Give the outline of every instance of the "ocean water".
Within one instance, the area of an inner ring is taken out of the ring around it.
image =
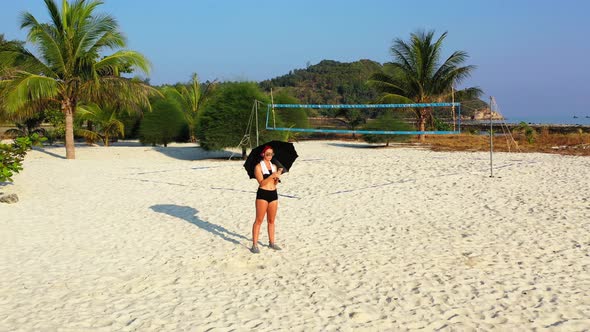
[[[505,123],[519,123],[523,121],[527,123],[536,124],[556,124],[579,125],[590,125],[590,114],[586,115],[577,115],[577,119],[572,116],[525,116],[527,117],[518,116],[510,117],[509,115],[505,115]]]
[[[492,123],[512,123],[517,124],[523,122],[530,124],[565,125],[577,125],[590,126],[590,115],[586,116],[578,116],[576,119],[572,116],[568,117],[560,116],[553,116],[555,117],[547,116],[516,116],[512,117],[504,114],[506,120],[493,120]],[[475,121],[469,120],[464,120],[463,123],[489,123],[489,120],[479,120]]]

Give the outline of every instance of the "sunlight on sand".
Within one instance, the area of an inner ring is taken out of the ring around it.
[[[207,153],[194,146],[177,144],[167,148],[138,146],[78,147],[76,161],[63,160],[64,148],[35,149],[26,157],[24,170],[7,189],[20,195],[20,203],[0,207],[0,330],[220,330],[401,330],[405,329],[448,330],[528,330],[538,328],[579,331],[590,326],[590,196],[589,158],[536,154],[495,154],[496,178],[489,179],[488,153],[438,152],[404,148],[376,149],[349,142],[296,142],[299,158],[279,186],[280,206],[277,221],[277,242],[285,250],[275,253],[267,247],[266,223],[261,230],[261,255],[249,253],[256,182],[248,179],[240,160],[227,161],[230,151]]]

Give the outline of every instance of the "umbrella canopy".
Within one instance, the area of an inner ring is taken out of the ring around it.
[[[261,145],[253,149],[248,156],[244,164],[244,166],[250,178],[255,178],[254,170],[256,166],[262,159],[261,153],[266,146],[270,146],[273,150],[275,154],[271,161],[273,163],[283,168],[283,173],[288,172],[295,160],[298,156],[293,144],[291,143],[280,141],[272,141]]]

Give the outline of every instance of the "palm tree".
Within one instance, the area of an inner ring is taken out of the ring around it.
[[[16,128],[9,129],[4,132],[5,135],[9,135],[15,137],[24,137],[29,136],[36,133],[36,134],[45,136],[46,130],[40,127],[40,126],[44,119],[43,112],[39,112],[36,116],[28,118],[24,121],[15,123]]]
[[[93,130],[88,128],[86,129],[81,128],[76,131],[77,134],[86,138],[92,141],[96,140],[97,138],[103,141],[105,147],[108,147],[112,138],[120,137],[124,137],[125,129],[123,122],[118,117],[118,113],[116,109],[111,107],[101,107],[95,104],[90,104],[88,105],[79,105],[78,113],[79,119],[83,120],[92,121],[96,128]]]
[[[180,104],[190,132],[190,142],[196,142],[195,130],[196,128],[197,115],[212,95],[217,81],[207,82],[202,88],[198,80],[198,74],[192,73],[191,82],[187,85],[179,85],[173,88],[171,86],[164,89],[163,93],[166,97],[175,100]]]
[[[75,159],[74,138],[74,119],[79,102],[104,104],[115,103],[130,108],[141,106],[149,107],[149,95],[155,93],[155,89],[136,79],[127,79],[120,76],[120,69],[130,66],[148,74],[150,66],[146,58],[138,52],[123,49],[127,43],[119,29],[116,20],[110,15],[95,13],[97,7],[104,2],[97,0],[78,0],[70,2],[62,0],[61,10],[53,0],[44,0],[50,17],[50,23],[40,23],[31,13],[24,13],[21,19],[21,28],[28,28],[28,41],[39,49],[39,57],[26,50],[0,52],[0,63],[9,63],[18,58],[26,65],[4,70],[8,79],[0,82],[0,98],[6,111],[17,113],[26,108],[28,104],[41,100],[56,102],[65,116],[65,128],[66,158]],[[113,54],[101,57],[107,50],[114,50]]]
[[[409,42],[397,38],[390,50],[394,58],[394,62],[384,64],[383,72],[374,74],[369,80],[369,84],[375,87],[382,95],[379,102],[384,103],[429,103],[450,100],[454,85],[459,84],[470,75],[475,68],[473,65],[461,66],[469,56],[463,51],[454,51],[441,65],[442,44],[448,32],[444,33],[434,42],[434,31],[425,32],[419,31],[411,34]],[[432,116],[432,110],[428,107],[415,110],[419,131],[425,131],[426,120]],[[482,92],[478,87],[472,87],[454,92],[463,98],[473,98],[479,96]],[[424,135],[420,135],[420,140],[424,142]]]

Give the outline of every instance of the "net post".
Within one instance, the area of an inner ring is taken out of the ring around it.
[[[258,147],[259,143],[259,136],[258,119],[258,102],[255,98],[255,112],[256,130],[256,144]]]
[[[269,117],[271,106],[269,103],[267,106],[267,109],[266,121],[265,126],[268,131],[270,129],[268,125]]]
[[[489,106],[490,110],[489,122],[490,126],[490,178],[493,178],[493,132],[492,113],[492,107],[493,97],[490,96],[490,102]]]
[[[458,112],[458,130],[460,134],[461,132],[461,105],[460,102],[457,108]]]

